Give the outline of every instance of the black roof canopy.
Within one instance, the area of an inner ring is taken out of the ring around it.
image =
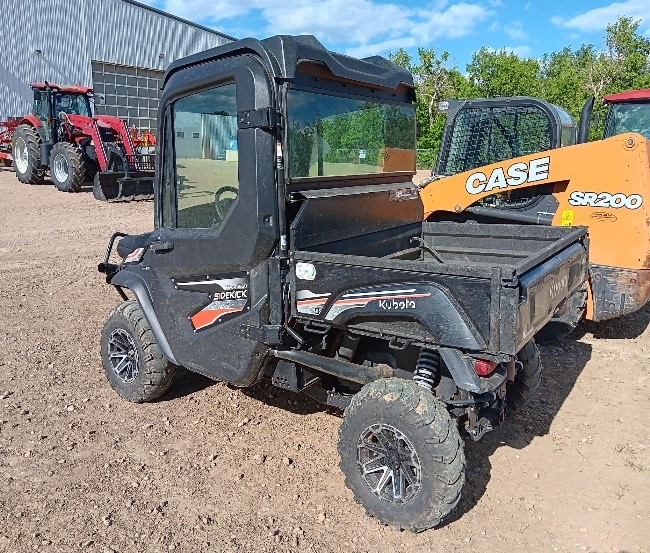
[[[296,75],[296,70],[299,64],[306,61],[322,64],[336,77],[373,86],[394,90],[403,85],[413,89],[413,79],[411,74],[405,69],[380,56],[375,56],[359,59],[329,51],[312,35],[278,35],[262,40],[247,38],[217,47],[174,61],[168,68],[162,80],[163,87],[173,74],[182,69],[222,58],[249,53],[254,54],[261,59],[275,79],[292,80]]]

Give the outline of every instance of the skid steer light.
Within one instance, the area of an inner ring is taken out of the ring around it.
[[[487,360],[479,359],[474,359],[474,365],[475,371],[478,376],[489,376],[494,370],[497,364],[496,362]]]

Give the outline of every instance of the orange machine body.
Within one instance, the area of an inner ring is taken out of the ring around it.
[[[650,294],[650,141],[637,133],[627,133],[598,141],[550,150],[507,160],[436,180],[425,186],[420,192],[424,207],[425,218],[444,216],[443,212],[459,214],[483,198],[527,187],[552,186],[552,194],[559,203],[552,219],[552,225],[588,226],[590,241],[590,274],[586,318],[596,320],[608,319],[638,310],[647,302]]]

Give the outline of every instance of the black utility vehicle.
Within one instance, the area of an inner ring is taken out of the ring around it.
[[[528,402],[538,387],[541,367],[533,336],[585,279],[587,248],[585,229],[444,222],[422,223],[423,205],[411,180],[415,165],[414,81],[407,71],[378,56],[360,60],[328,52],[314,37],[277,36],[262,41],[242,40],[177,61],[166,71],[160,110],[154,231],[140,236],[113,235],[100,270],[127,301],[126,288],[136,297],[118,306],[107,318],[100,345],[108,381],[121,396],[134,402],[152,401],[169,387],[176,365],[237,386],[252,386],[266,375],[279,388],[305,393],[345,411],[338,446],[346,482],[369,513],[388,523],[418,531],[434,526],[457,505],[466,474],[461,434],[475,440],[502,422],[505,415]],[[109,262],[115,238],[121,263]]]

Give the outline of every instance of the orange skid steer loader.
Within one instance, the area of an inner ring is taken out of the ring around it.
[[[587,143],[590,128],[593,99],[583,106],[579,130],[566,110],[539,99],[526,97],[485,99],[443,102],[441,108],[448,113],[439,159],[431,177],[422,182],[420,192],[424,207],[424,217],[431,221],[446,220],[488,222],[514,222],[560,226],[588,226],[590,240],[589,279],[586,287],[569,298],[542,333],[547,340],[568,334],[582,318],[601,321],[631,313],[643,307],[650,297],[650,127],[650,90],[607,96],[603,139]]]

